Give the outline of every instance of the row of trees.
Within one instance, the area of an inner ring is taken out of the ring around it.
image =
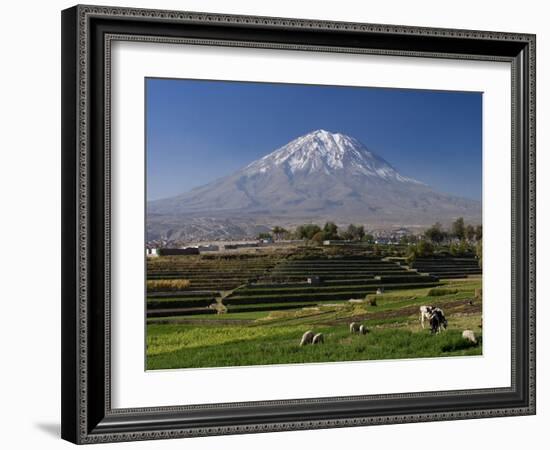
[[[438,222],[427,229],[424,233],[425,238],[434,243],[438,244],[446,241],[455,240],[461,241],[466,240],[470,242],[479,242],[482,238],[482,225],[474,226],[470,224],[465,224],[464,219],[460,217],[452,223],[450,230],[444,230],[441,224]]]
[[[435,250],[435,246],[446,245],[450,254],[458,256],[467,254],[478,253],[482,239],[482,225],[466,224],[461,216],[452,223],[450,229],[445,229],[438,221],[424,232],[424,238],[413,235],[408,235],[400,237],[400,243],[410,247],[409,252],[410,256],[430,256]],[[322,227],[316,224],[304,224],[297,227],[293,232],[279,226],[275,226],[270,233],[262,233],[258,234],[258,239],[303,239],[320,243],[326,240],[338,240],[361,241],[372,244],[375,242],[374,236],[365,232],[364,226],[352,224],[342,230],[333,222],[329,221]]]
[[[326,222],[322,228],[314,224],[309,224],[298,226],[294,234],[296,239],[306,239],[321,242],[327,240],[342,240],[359,241],[374,242],[374,238],[372,235],[365,233],[364,226],[360,225],[351,224],[344,230],[339,230],[339,227],[333,222]]]
[[[478,257],[481,266],[482,240],[478,241],[475,246],[464,240],[451,243],[448,249],[448,253],[453,256],[470,256],[474,254]],[[410,260],[414,260],[418,257],[426,257],[434,255],[436,253],[441,252],[441,248],[437,248],[431,241],[423,240],[407,248],[407,255]]]
[[[413,245],[408,248],[407,255],[409,259],[413,260],[420,257],[432,256],[436,251],[440,252],[442,249],[454,256],[463,256],[475,254],[481,267],[482,261],[482,225],[474,226],[470,224],[465,224],[464,219],[461,217],[453,222],[449,230],[444,230],[441,224],[437,223],[433,225],[424,232],[424,239]],[[440,247],[441,244],[448,244],[448,247]]]
[[[294,232],[290,232],[282,227],[277,226],[272,229],[271,233],[260,233],[258,236],[259,239],[266,239],[271,238],[276,240],[285,239],[303,239],[321,242],[327,240],[343,240],[362,241],[370,243],[374,243],[374,238],[371,234],[367,234],[364,229],[364,226],[360,225],[351,224],[344,230],[339,230],[339,227],[333,222],[326,222],[322,229],[319,225],[313,224],[306,224],[298,226]]]

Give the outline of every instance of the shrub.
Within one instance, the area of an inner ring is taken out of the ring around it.
[[[472,247],[464,240],[463,240],[459,242],[453,242],[450,246],[449,250],[451,255],[454,256],[468,256],[472,254]]]
[[[419,257],[423,257],[432,256],[434,251],[434,246],[429,242],[422,240],[416,244],[412,245],[407,248],[407,258],[409,262],[413,262]]]
[[[157,280],[147,280],[147,291],[151,292],[158,291],[176,291],[186,289],[191,285],[190,281],[186,279],[161,279]]]
[[[429,290],[427,295],[430,296],[437,296],[450,295],[458,293],[458,289],[438,288],[433,288]]]
[[[318,243],[322,243],[325,239],[325,235],[324,232],[320,231],[316,233],[315,233],[311,239],[313,241]]]
[[[295,234],[297,239],[306,239],[311,240],[314,235],[320,231],[321,231],[321,229],[318,225],[312,224],[304,224],[306,225],[301,225],[296,229]]]

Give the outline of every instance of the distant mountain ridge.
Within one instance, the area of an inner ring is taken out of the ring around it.
[[[324,130],[316,130],[294,140],[232,174],[174,197],[147,202],[147,223],[149,239],[168,237],[184,239],[188,236],[200,237],[201,231],[192,232],[193,227],[210,219],[211,224],[221,222],[230,223],[236,239],[244,237],[251,231],[238,232],[239,222],[254,230],[278,224],[287,225],[318,220],[333,220],[340,223],[362,223],[366,224],[427,225],[437,221],[445,221],[461,216],[471,220],[481,220],[481,202],[437,192],[418,180],[401,175],[394,167],[355,138],[339,133],[334,133]],[[207,232],[209,240],[220,233]]]

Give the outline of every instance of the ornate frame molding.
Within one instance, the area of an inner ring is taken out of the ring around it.
[[[91,6],[77,6],[63,12],[63,188],[64,222],[63,281],[63,378],[72,381],[63,387],[62,433],[64,438],[77,443],[90,443],[261,432],[522,415],[535,414],[535,47],[535,35],[523,34],[295,19]],[[368,396],[288,400],[284,401],[112,410],[110,400],[110,86],[111,43],[116,40],[283,49],[294,50],[394,55],[401,56],[506,61],[512,64],[512,102],[513,206],[512,217],[513,380],[511,388]],[[429,396],[435,399],[444,397],[469,398],[481,394],[490,396],[517,393],[521,387],[523,394],[503,407],[498,404],[492,406],[403,413],[333,416],[254,423],[219,424],[216,420],[206,426],[176,424],[170,427],[169,420],[190,410],[200,410],[206,416],[211,409],[254,407],[270,408],[357,401],[400,400],[414,405],[414,401]],[[320,31],[346,38],[349,34],[376,38],[376,46],[345,46],[322,42],[275,42],[258,38],[254,40],[232,39],[229,32],[234,26],[252,35],[265,30],[283,40],[292,31],[302,39],[300,32]],[[190,25],[198,29],[228,33],[228,38],[156,36],[134,31],[135,27],[145,30],[153,21],[173,29]],[[92,112],[99,95],[104,123],[100,126]],[[441,41],[455,41],[454,52],[441,51]],[[494,42],[499,43],[492,53],[482,52],[481,45]],[[98,345],[102,345],[103,364],[100,369],[95,353]],[[102,389],[101,403],[92,402],[90,395],[97,395],[99,385]],[[96,164],[98,143],[103,147],[101,160]],[[394,39],[394,48],[386,48],[384,41]],[[101,383],[95,379],[101,372],[105,378]],[[123,28],[129,23],[134,26],[130,32]],[[406,48],[395,48],[402,39]],[[102,288],[99,293],[96,281],[100,278]],[[95,318],[99,308],[100,324]],[[100,306],[94,299],[103,298]]]

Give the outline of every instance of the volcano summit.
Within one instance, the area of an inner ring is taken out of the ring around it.
[[[359,223],[370,225],[428,225],[436,221],[445,222],[461,216],[468,220],[481,221],[481,202],[437,192],[419,180],[401,175],[394,167],[355,138],[339,133],[317,130],[300,137],[232,174],[174,197],[148,202],[147,207],[148,238],[190,239],[240,238],[253,236],[257,231],[277,225],[290,226],[307,222],[321,222],[332,220],[339,224]]]

